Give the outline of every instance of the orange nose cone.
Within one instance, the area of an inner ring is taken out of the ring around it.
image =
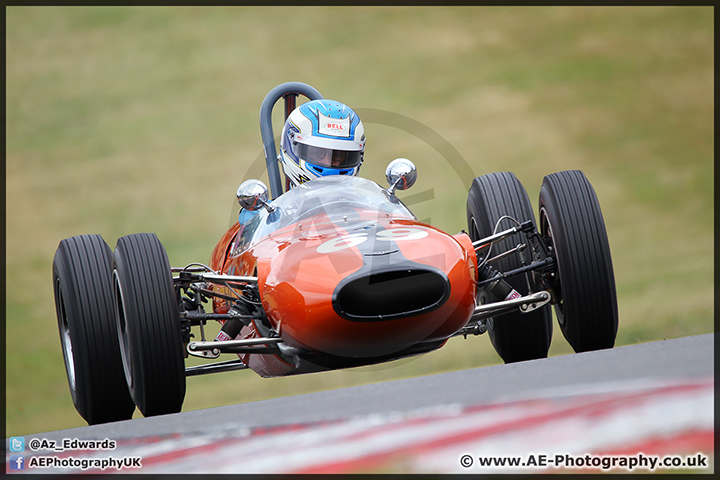
[[[417,241],[376,242],[368,245],[361,244],[358,237],[345,239],[347,248],[341,248],[342,241],[333,242],[335,249],[329,248],[326,238],[313,244],[297,242],[277,254],[268,266],[269,276],[261,286],[264,307],[270,321],[288,344],[311,351],[346,357],[377,357],[394,354],[417,344],[447,338],[467,323],[475,307],[475,283],[474,270],[468,267],[475,261],[461,241],[432,228],[415,226],[405,232],[397,231],[396,236],[415,234]],[[308,248],[314,248],[326,253],[308,256]]]

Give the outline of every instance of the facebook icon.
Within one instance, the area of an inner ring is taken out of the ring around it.
[[[9,465],[11,470],[24,470],[24,456],[20,455],[11,455],[9,461]]]

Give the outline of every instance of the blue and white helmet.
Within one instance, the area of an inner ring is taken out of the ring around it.
[[[318,177],[330,175],[357,175],[363,160],[365,144],[364,127],[357,114],[347,106],[339,102],[325,99],[308,101],[294,109],[288,117],[282,130],[280,160],[290,188]]]

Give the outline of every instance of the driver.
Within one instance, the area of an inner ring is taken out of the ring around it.
[[[358,115],[346,105],[333,100],[321,99],[307,102],[294,109],[285,122],[281,136],[281,151],[279,158],[286,180],[286,188],[290,189],[300,184],[318,177],[332,175],[358,175],[363,159],[365,144],[364,127]]]
[[[347,106],[339,102],[325,99],[308,101],[294,109],[287,118],[282,131],[281,140],[281,151],[278,157],[286,177],[286,191],[312,179],[330,175],[343,175],[356,176],[359,172],[363,159],[365,144],[364,127],[358,115]],[[239,336],[242,322],[234,318],[225,322],[214,340],[229,340]],[[237,248],[244,227],[258,212],[240,208],[239,219],[240,229],[236,235],[233,248]]]

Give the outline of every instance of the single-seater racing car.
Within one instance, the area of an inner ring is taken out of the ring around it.
[[[141,233],[120,237],[113,252],[100,235],[81,235],[61,240],[53,261],[53,278],[58,324],[69,386],[76,410],[90,424],[130,419],[136,406],[145,417],[181,411],[188,376],[249,368],[264,377],[284,376],[381,363],[437,350],[453,337],[488,333],[495,350],[506,363],[547,357],[552,334],[551,308],[553,304],[561,331],[576,353],[613,347],[618,326],[617,305],[613,269],[605,225],[595,192],[582,171],[564,171],[545,176],[540,193],[538,224],[524,188],[512,172],[491,173],[472,179],[467,200],[467,230],[453,235],[418,220],[395,194],[412,186],[418,174],[408,159],[395,159],[386,168],[387,188],[355,176],[323,176],[282,193],[271,121],[272,108],[282,97],[286,112],[293,110],[297,97],[322,98],[318,91],[307,85],[293,82],[280,85],[268,93],[261,107],[261,129],[272,193],[260,180],[243,181],[236,194],[241,207],[255,214],[247,224],[235,223],[216,244],[208,264],[198,263],[171,268],[164,248],[155,234]],[[222,323],[221,335],[209,340],[204,329],[210,320]],[[185,367],[189,355],[213,361]]]

